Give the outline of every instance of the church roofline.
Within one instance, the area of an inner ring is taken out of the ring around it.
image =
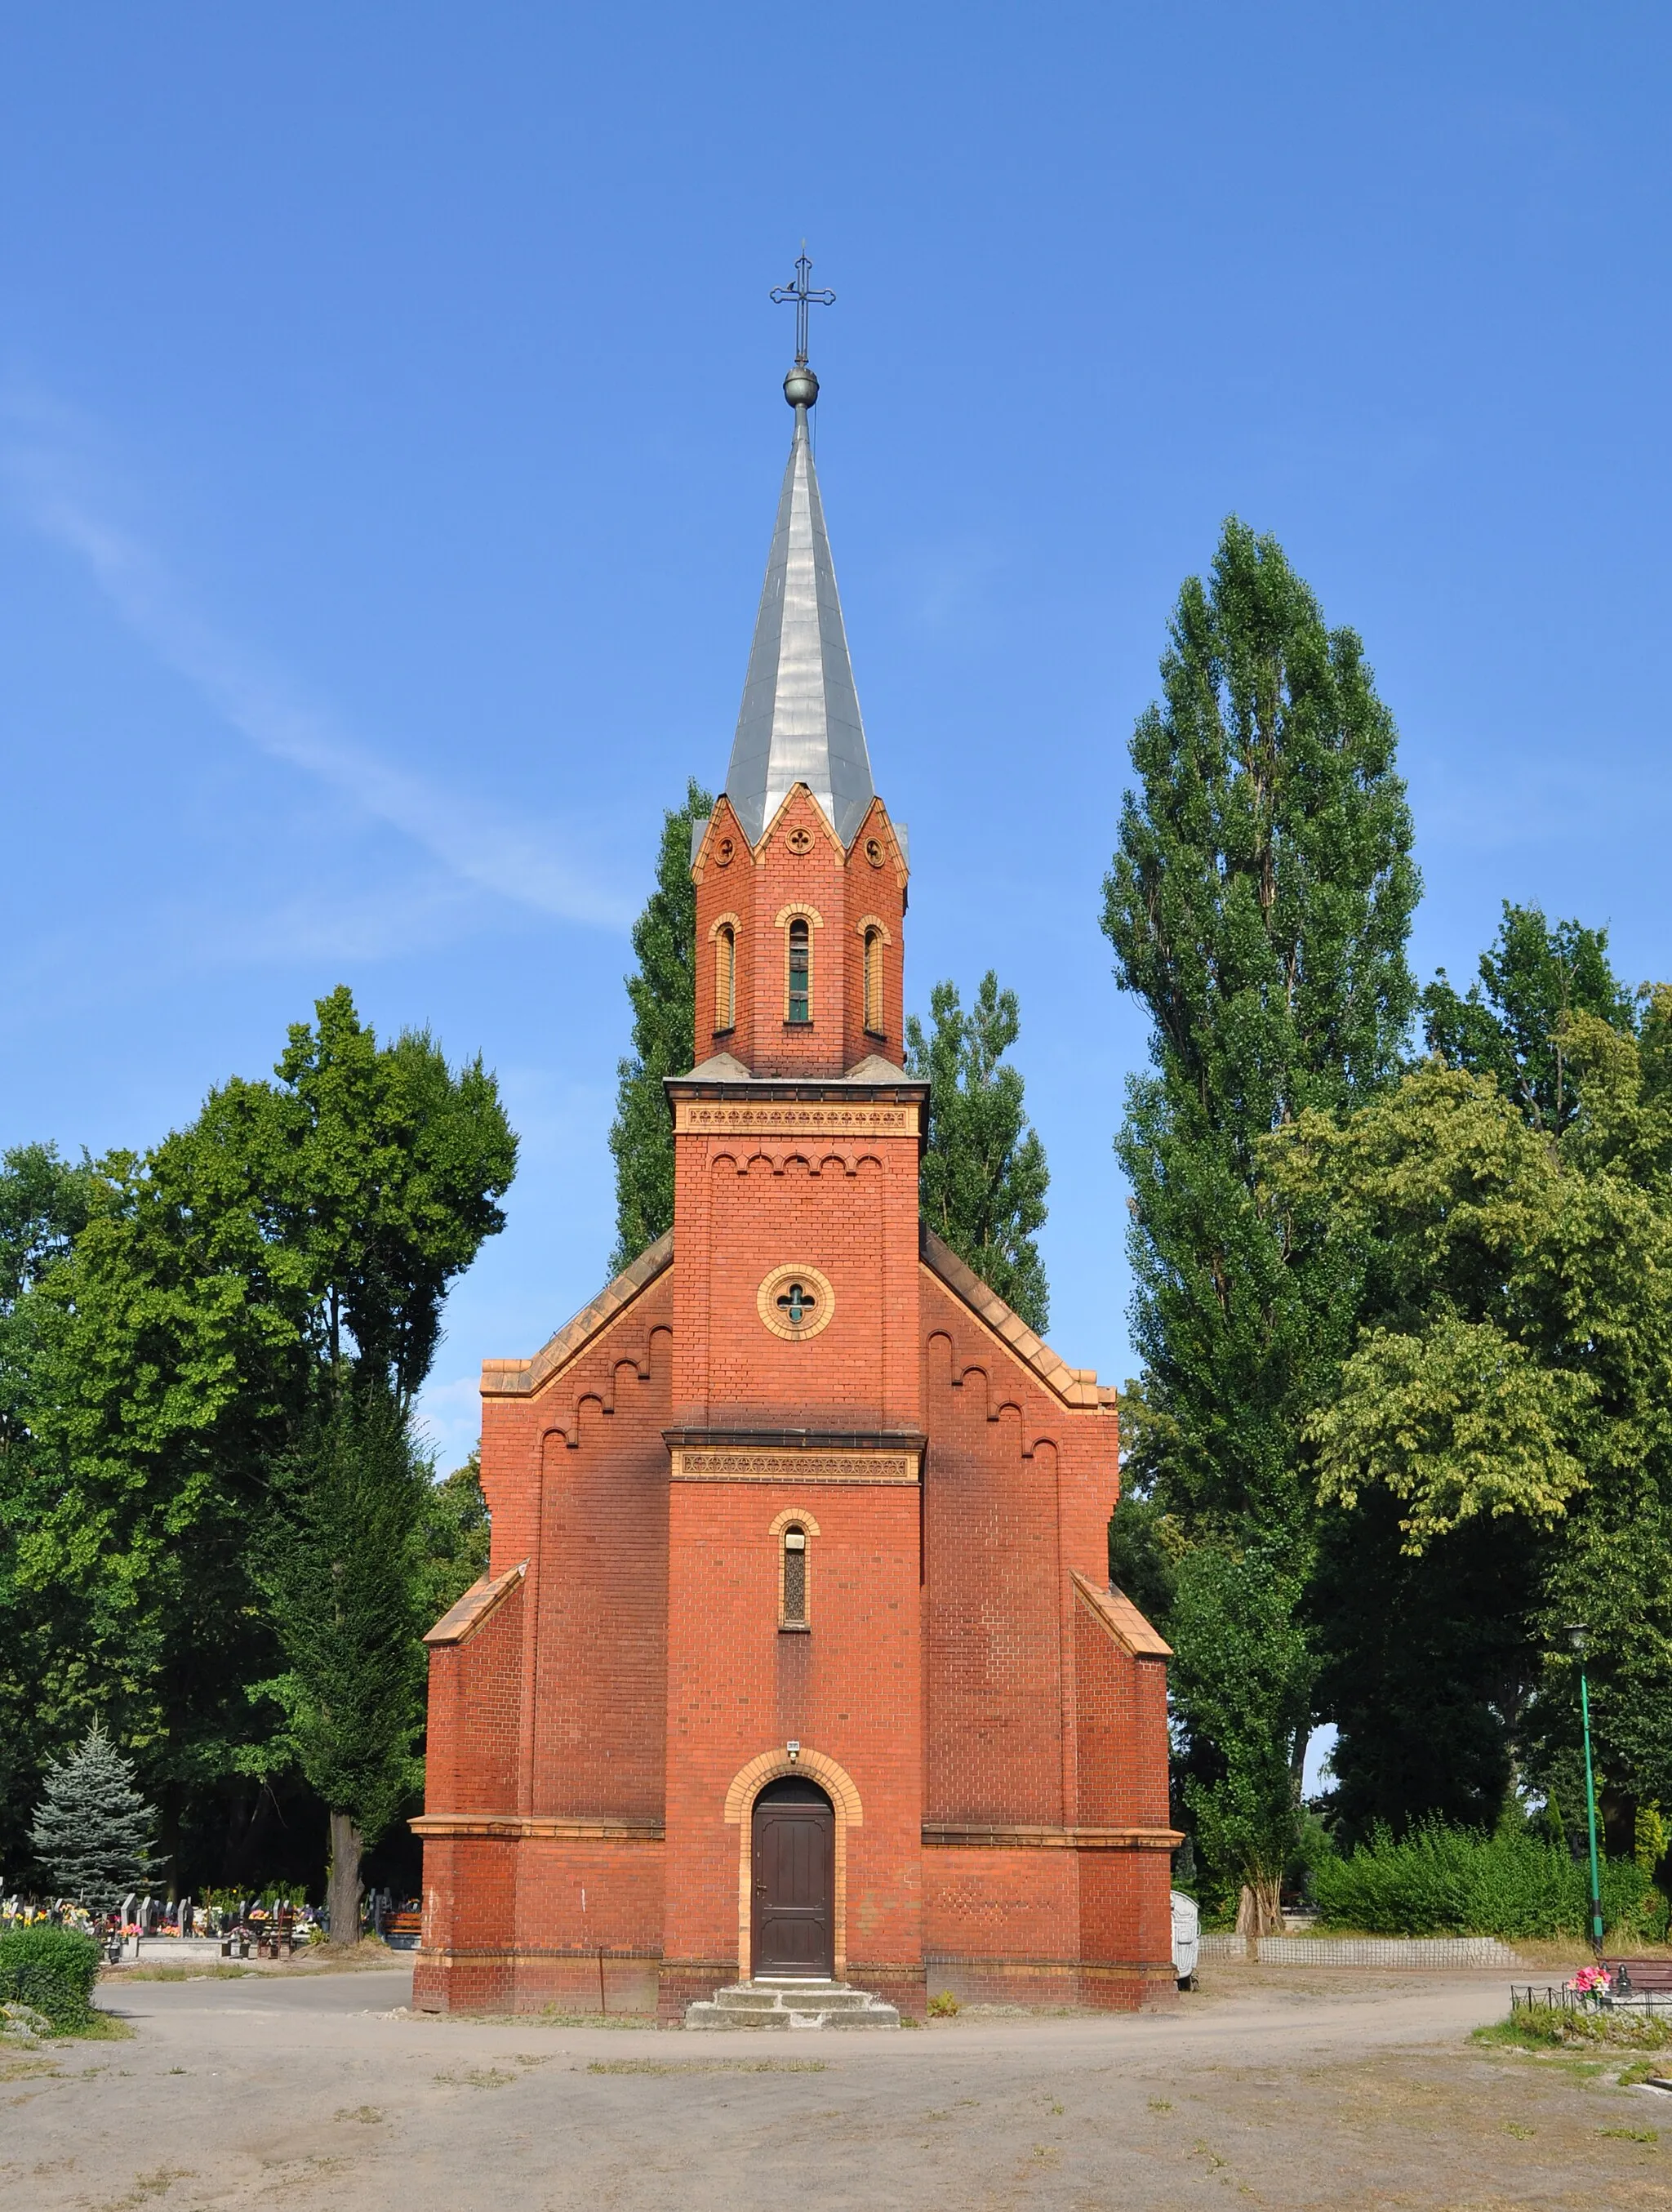
[[[1095,1370],[1073,1369],[1028,1328],[1015,1313],[927,1224],[920,1224],[920,1254],[922,1263],[993,1332],[1012,1352],[1068,1407],[1094,1411],[1114,1407],[1117,1394],[1099,1386]]]
[[[673,1236],[671,1229],[632,1261],[587,1305],[552,1336],[532,1359],[484,1359],[482,1368],[482,1395],[530,1395],[577,1353],[672,1263]]]

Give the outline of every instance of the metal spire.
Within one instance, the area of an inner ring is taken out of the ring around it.
[[[806,364],[806,312],[809,302],[827,303],[835,295],[807,288],[810,262],[803,249],[794,286],[775,289],[774,301],[796,300],[799,356],[784,384],[795,421],[726,785],[727,794],[752,845],[780,804],[797,781],[807,784],[845,846],[853,842],[875,794],[808,432],[808,410],[818,397],[818,380]]]

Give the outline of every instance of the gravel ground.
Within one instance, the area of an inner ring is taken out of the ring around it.
[[[54,2044],[36,2057],[0,2058],[0,2205],[34,2212],[167,2212],[194,2206],[352,2206],[356,2212],[532,2212],[582,2206],[775,2212],[804,2195],[824,2208],[1191,2208],[1200,2206],[1672,2207],[1672,2095],[1616,2087],[1608,2071],[1469,2045],[1468,2030],[1505,2012],[1508,1985],[1496,1976],[1383,1976],[1236,1966],[1213,1969],[1172,2017],[971,2017],[900,2034],[675,2034],[549,2026],[530,2020],[471,2024],[410,2015],[406,1972],[105,1984],[100,2002],[132,2028],[129,2039]]]

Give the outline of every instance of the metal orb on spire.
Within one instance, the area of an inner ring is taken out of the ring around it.
[[[791,285],[775,288],[769,295],[774,304],[793,301],[796,307],[796,329],[797,348],[794,364],[783,380],[786,402],[794,407],[810,407],[816,403],[819,389],[817,377],[808,365],[808,308],[811,304],[832,304],[836,295],[830,289],[812,289],[808,283],[812,266],[804,242],[795,268],[795,280]]]

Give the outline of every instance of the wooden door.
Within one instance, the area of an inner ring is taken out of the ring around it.
[[[781,1975],[820,1978],[832,1975],[834,1954],[834,1814],[829,1799],[813,1784],[791,1778],[769,1785],[756,1802],[753,1816],[753,1894],[751,1972],[755,1977]]]

